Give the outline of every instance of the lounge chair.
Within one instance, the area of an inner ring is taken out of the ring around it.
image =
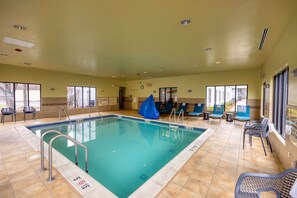
[[[240,175],[237,181],[235,188],[235,193],[234,191],[235,198],[260,198],[262,192],[273,191],[276,195],[275,197],[291,197],[296,196],[297,186],[297,169],[288,169],[279,174],[271,174],[249,173],[244,173]]]
[[[235,125],[235,120],[242,121],[250,121],[250,106],[248,105],[246,106],[242,105],[238,105],[237,108],[236,116],[234,118],[234,123]]]
[[[220,124],[221,122],[221,118],[223,117],[224,113],[224,106],[222,105],[214,105],[214,109],[212,114],[209,115],[209,118],[216,119],[220,119]]]
[[[176,115],[179,115],[182,110],[185,114],[188,106],[188,103],[180,103],[178,110],[176,111]]]
[[[160,109],[159,113],[161,114],[170,113],[172,110],[173,106],[173,102],[169,101],[170,102],[167,102],[164,109]]]
[[[198,103],[200,104],[195,104],[195,106],[193,112],[189,112],[187,115],[193,116],[197,116],[197,120],[199,116],[203,114],[203,110],[204,104],[202,103]]]
[[[7,108],[2,108],[1,111],[2,115],[1,116],[1,121],[4,125],[5,120],[5,116],[10,116],[11,114],[12,118],[12,122],[14,117],[16,123],[16,112],[13,108],[9,107]]]

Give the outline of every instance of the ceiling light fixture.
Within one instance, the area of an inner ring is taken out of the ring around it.
[[[3,40],[3,42],[8,43],[6,44],[11,44],[15,45],[29,48],[33,48],[35,45],[35,44],[30,42],[17,39],[5,36]]]
[[[220,61],[216,61],[216,64],[220,64],[221,62]]]
[[[181,24],[183,25],[187,25],[192,21],[188,19],[185,19],[181,21]]]
[[[267,28],[266,27],[263,31],[261,39],[258,50],[260,50],[258,51],[262,50],[266,39],[267,35],[269,29]]]
[[[147,74],[147,72],[142,72],[145,74]]]
[[[25,26],[19,25],[14,25],[13,27],[20,30],[26,30],[27,28]]]

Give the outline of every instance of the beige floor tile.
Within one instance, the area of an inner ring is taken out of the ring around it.
[[[53,197],[48,190],[44,191],[43,191],[31,197],[34,198],[52,198]]]
[[[192,177],[186,182],[185,186],[184,184],[184,188],[185,188],[190,191],[194,192],[196,194],[201,197],[205,197],[206,194],[209,186],[209,184],[205,182],[198,180]]]
[[[165,191],[164,189],[160,195],[163,194],[164,197],[176,197],[178,195],[182,188],[181,186],[173,183],[169,183],[171,184],[167,185]]]
[[[234,193],[231,191],[225,191],[227,190],[219,187],[210,187],[206,196],[206,198],[234,198]]]
[[[210,184],[212,180],[213,176],[214,175],[210,172],[202,170],[196,169],[196,171],[190,176],[193,178],[207,183]]]
[[[203,196],[200,196],[195,193],[194,192],[189,190],[185,188],[184,187],[178,195],[177,198],[203,198]]]
[[[36,183],[41,182],[41,181],[40,177],[36,174],[33,174],[26,177],[23,177],[17,178],[13,180],[11,180],[11,184],[14,191],[17,191],[32,185]]]
[[[27,187],[17,191],[15,191],[15,197],[18,198],[23,198],[32,197],[42,192],[47,190],[43,183],[41,182],[37,182],[39,183],[35,183]]]
[[[76,192],[66,184],[65,183],[61,183],[51,190],[51,192],[53,196],[53,197],[62,198],[74,198],[79,197]]]

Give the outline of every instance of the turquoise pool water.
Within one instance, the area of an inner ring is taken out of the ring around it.
[[[204,129],[195,129],[177,128],[169,127],[168,124],[163,124],[155,122],[151,123],[141,120],[115,116],[102,119],[91,119],[73,122],[71,127],[69,123],[61,123],[46,125],[27,127],[38,136],[44,132],[53,129],[60,131],[71,136],[82,143],[88,148],[89,154],[89,174],[108,189],[119,197],[127,197],[131,194],[187,146],[204,132]],[[65,139],[60,138],[55,141],[53,147],[69,159],[74,162],[74,148],[73,144]],[[84,171],[84,150],[79,148],[79,167]],[[54,135],[48,134],[45,139],[47,143]]]

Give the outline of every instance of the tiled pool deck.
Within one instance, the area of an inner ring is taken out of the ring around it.
[[[259,138],[254,138],[253,145],[251,148],[247,142],[245,150],[242,149],[242,138],[243,126],[241,122],[234,126],[233,123],[229,123],[222,120],[221,124],[216,120],[208,122],[202,120],[202,118],[190,118],[185,120],[185,124],[191,125],[203,128],[209,128],[215,131],[202,146],[178,172],[158,195],[160,197],[233,197],[234,187],[238,176],[243,172],[279,173],[282,168],[276,157],[268,151],[268,156],[265,156]],[[48,172],[40,172],[40,160],[34,156],[41,154],[33,148],[16,129],[26,125],[39,124],[58,121],[58,118],[51,118],[47,119],[29,120],[25,122],[21,121],[15,123],[9,122],[0,125],[0,197],[82,197],[62,176],[54,169],[55,180],[49,183],[47,181]],[[105,114],[115,113],[139,117],[136,111],[114,111],[101,113]],[[89,116],[87,115],[72,115],[72,119]],[[167,121],[169,116],[160,117],[161,120]],[[98,197],[101,197],[98,193]]]

